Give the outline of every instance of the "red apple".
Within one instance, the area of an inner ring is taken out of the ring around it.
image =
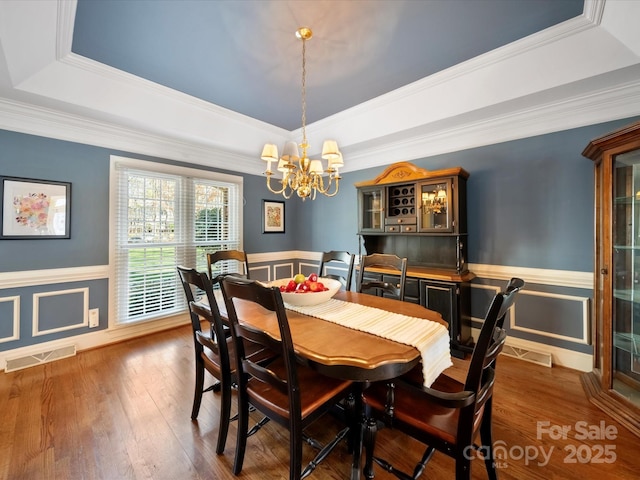
[[[297,285],[294,280],[290,280],[286,286],[285,288],[285,292],[292,292],[296,290]]]

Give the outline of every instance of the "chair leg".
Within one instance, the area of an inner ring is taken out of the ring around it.
[[[365,464],[363,473],[364,477],[370,480],[373,479],[375,475],[373,469],[373,455],[375,447],[377,428],[377,422],[375,418],[371,417],[365,421],[363,440],[365,452]]]
[[[464,456],[456,458],[456,477],[455,475],[456,480],[470,480],[471,476],[470,474],[471,464],[471,460]]]
[[[290,480],[301,480],[302,462],[302,447],[303,435],[300,427],[292,425],[290,433]]]
[[[480,427],[480,431],[484,460],[489,480],[497,480],[497,472],[495,466],[495,453],[493,449],[492,430],[492,399],[489,399],[485,407],[482,422]]]
[[[246,447],[249,418],[249,402],[239,390],[238,407],[238,416],[237,433],[236,450],[233,469],[234,475],[239,475],[242,469]]]
[[[221,394],[220,417],[218,439],[216,450],[216,453],[220,455],[224,452],[230,421],[232,397],[230,382],[228,381],[223,381],[221,387]]]
[[[192,408],[191,417],[193,420],[197,419],[199,412],[200,407],[203,393],[204,377],[204,366],[202,362],[199,358],[196,358],[195,369],[196,370],[195,385],[193,404]]]

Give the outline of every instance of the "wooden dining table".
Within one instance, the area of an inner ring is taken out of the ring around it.
[[[365,332],[313,317],[287,309],[287,316],[296,353],[302,363],[325,375],[341,379],[352,380],[361,390],[368,382],[392,379],[407,372],[419,363],[421,356],[419,351],[414,347]],[[439,313],[416,304],[372,295],[340,290],[333,298],[390,312],[437,322],[447,326]],[[235,305],[239,321],[266,332],[274,338],[279,339],[280,335],[276,317],[256,304],[247,302],[237,301]],[[359,479],[361,474],[362,428],[353,437],[354,445],[351,480]],[[357,414],[361,417],[364,415],[361,397],[358,393],[355,398]],[[222,318],[226,318],[226,308],[223,301],[218,302]]]

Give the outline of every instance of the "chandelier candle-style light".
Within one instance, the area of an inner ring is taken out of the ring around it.
[[[447,195],[446,191],[442,185],[438,185],[434,191],[430,192],[426,192],[422,193],[422,201],[424,210],[430,213],[437,214],[446,213]]]
[[[263,149],[261,158],[267,162],[267,168],[265,172],[267,179],[267,187],[272,193],[281,194],[287,199],[291,197],[294,191],[303,200],[309,197],[313,200],[318,192],[329,197],[335,196],[338,192],[340,179],[339,170],[344,164],[342,155],[338,148],[336,140],[324,140],[321,157],[327,161],[327,169],[323,170],[322,160],[309,160],[307,153],[309,146],[306,135],[306,41],[312,37],[312,30],[303,26],[296,31],[296,35],[302,42],[302,142],[299,146],[302,150],[302,156],[299,155],[298,145],[292,141],[286,143],[281,157],[278,156],[278,147],[274,144],[266,144]],[[272,162],[277,162],[277,171],[282,173],[281,186],[278,190],[271,187],[271,178],[274,174],[272,170]],[[323,177],[323,173],[328,174],[326,186]],[[335,182],[334,192],[330,191]]]

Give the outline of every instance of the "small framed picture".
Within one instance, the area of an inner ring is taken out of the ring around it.
[[[263,200],[263,233],[285,233],[285,201],[277,201]]]
[[[70,239],[71,183],[52,181],[0,176],[0,214],[2,222],[0,226],[0,239]]]

